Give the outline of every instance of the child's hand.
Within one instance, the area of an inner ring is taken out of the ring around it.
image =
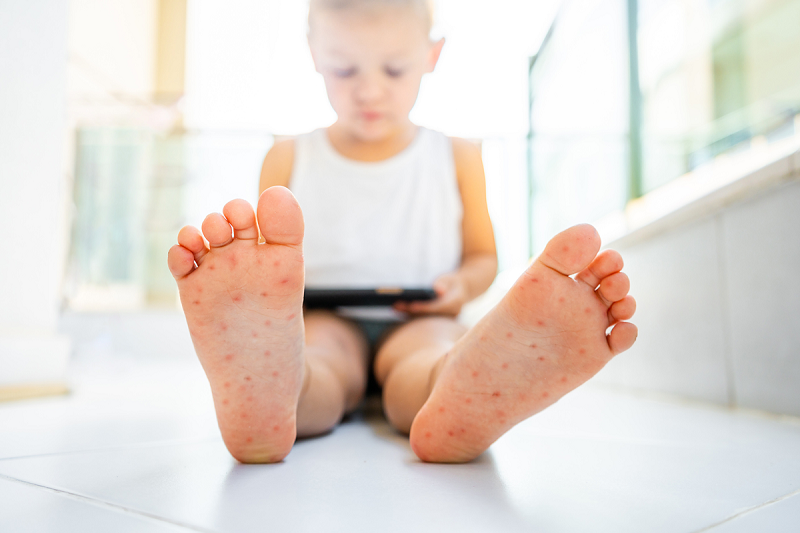
[[[440,276],[434,283],[433,288],[437,295],[435,299],[428,301],[399,302],[395,303],[394,308],[400,311],[412,314],[435,314],[452,316],[456,316],[460,313],[462,306],[467,302],[467,290],[463,281],[459,275],[455,273],[451,273]]]

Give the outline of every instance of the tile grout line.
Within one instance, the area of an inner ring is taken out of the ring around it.
[[[170,519],[146,512],[128,508],[124,506],[74,493],[61,489],[54,488],[24,480],[19,479],[0,473],[0,479],[33,487],[69,499],[119,513],[130,515],[146,520],[155,522],[161,525],[167,524],[202,533],[216,533],[215,531],[179,521]]]
[[[123,450],[132,450],[153,447],[161,447],[176,446],[188,444],[196,444],[220,440],[220,436],[204,437],[178,440],[153,441],[122,445],[112,446],[55,452],[44,453],[28,455],[4,457],[0,457],[0,465],[5,461],[19,460],[67,455],[75,455],[79,454]]]
[[[696,531],[693,533],[701,533],[709,531],[717,527],[746,515],[770,506],[793,497],[800,495],[800,489],[799,489],[792,492],[761,504],[748,508],[718,522]]]

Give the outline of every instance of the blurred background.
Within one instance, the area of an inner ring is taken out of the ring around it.
[[[488,197],[499,249],[501,274],[488,296],[465,315],[478,317],[555,233],[580,221],[596,224],[606,244],[624,251],[639,307],[640,341],[629,356],[615,361],[597,378],[600,383],[800,416],[800,275],[800,155],[800,0],[438,0],[434,37],[445,36],[446,46],[436,71],[425,79],[412,119],[420,124],[481,143],[487,176]],[[0,385],[19,394],[63,390],[70,355],[92,353],[163,357],[191,351],[165,255],[182,225],[199,223],[235,196],[255,201],[261,161],[274,140],[330,124],[334,119],[321,79],[314,71],[305,39],[307,4],[299,0],[35,0],[28,2],[0,0],[0,219],[6,238],[0,261]]]

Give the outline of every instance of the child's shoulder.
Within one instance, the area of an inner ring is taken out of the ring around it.
[[[482,182],[484,178],[484,174],[480,142],[457,137],[450,137],[453,149],[453,154],[457,179],[460,184],[477,180]]]
[[[280,186],[288,187],[291,178],[294,161],[295,145],[295,140],[292,136],[285,138],[277,138],[268,152],[265,157],[262,165],[260,181],[260,190],[263,191],[270,187],[279,185]]]

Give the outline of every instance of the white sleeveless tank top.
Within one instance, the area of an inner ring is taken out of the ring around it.
[[[462,242],[461,238],[462,206],[456,175],[451,141],[443,134],[420,127],[416,137],[406,149],[387,160],[376,162],[361,162],[345,158],[331,146],[325,128],[296,137],[293,170],[289,186],[302,208],[305,223],[304,252],[307,288],[430,287],[438,276],[455,270],[460,266]]]

